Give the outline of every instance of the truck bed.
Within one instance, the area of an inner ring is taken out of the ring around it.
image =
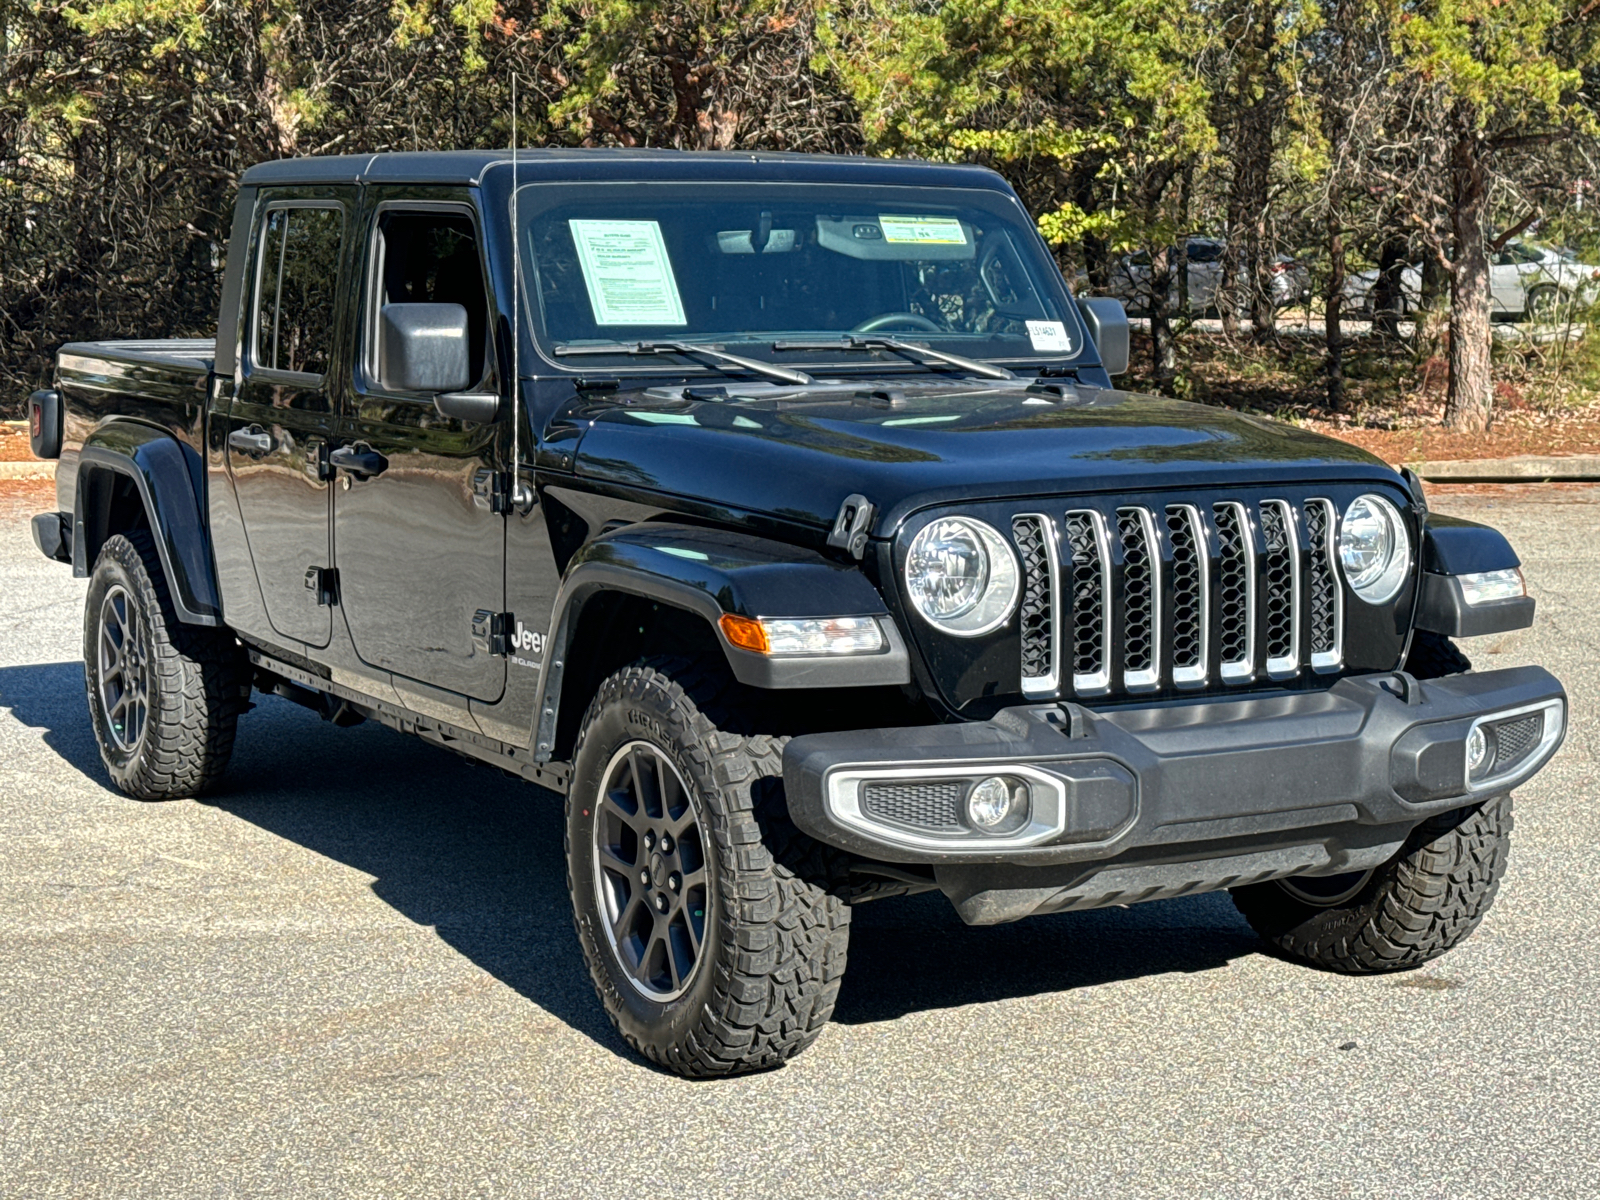
[[[192,452],[188,456],[197,494],[201,493],[200,464],[204,451],[203,422],[215,351],[215,339],[141,339],[69,343],[57,355],[56,383],[65,409],[63,448],[56,476],[58,509],[69,512],[73,509],[80,447],[85,437],[108,420],[127,419],[164,428]]]
[[[64,369],[93,369],[93,360],[178,372],[186,376],[209,374],[214,364],[215,338],[195,339],[134,339],[71,343],[62,347],[59,353],[59,362]],[[91,360],[86,362],[68,363],[68,359]]]

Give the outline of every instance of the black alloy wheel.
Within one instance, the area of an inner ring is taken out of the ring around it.
[[[609,943],[633,987],[650,1000],[663,1003],[679,997],[691,983],[701,962],[710,907],[705,834],[685,781],[669,760],[649,741],[633,741],[619,748],[608,764],[594,821],[594,880],[597,904]]]
[[[105,717],[105,731],[118,749],[131,754],[137,750],[143,738],[149,714],[149,637],[134,600],[123,586],[114,585],[107,590],[101,605],[99,625],[99,651],[95,669],[97,689]]]

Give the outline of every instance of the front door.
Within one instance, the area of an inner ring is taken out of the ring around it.
[[[331,634],[329,487],[323,464],[334,429],[335,412],[329,388],[339,347],[336,301],[347,233],[352,224],[353,188],[318,188],[264,193],[253,231],[248,297],[240,346],[241,378],[227,418],[226,457],[270,629],[241,630],[271,640],[274,636],[324,648]]]
[[[430,396],[387,389],[379,379],[379,310],[388,303],[454,303],[467,308],[474,391],[498,388],[481,236],[464,194],[441,188],[435,200],[428,190],[371,188],[370,236],[363,248],[362,287],[352,396],[339,441],[361,457],[362,470],[339,469],[334,498],[334,540],[340,602],[356,651],[370,665],[460,696],[493,703],[504,690],[506,659],[473,635],[476,613],[500,613],[505,607],[505,518],[492,502],[504,424],[471,425],[439,415]]]

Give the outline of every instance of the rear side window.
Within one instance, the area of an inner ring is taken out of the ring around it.
[[[336,207],[290,207],[269,210],[262,232],[256,299],[254,363],[263,368],[321,376],[329,369],[334,327],[334,305],[343,229],[343,211]]]

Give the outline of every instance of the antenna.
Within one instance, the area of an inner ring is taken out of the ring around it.
[[[511,150],[512,184],[510,215],[513,266],[512,323],[512,404],[511,413],[513,428],[509,497],[512,508],[524,514],[532,509],[533,493],[522,482],[520,466],[520,307],[522,284],[518,214],[518,108],[517,76],[514,69],[511,73]]]

